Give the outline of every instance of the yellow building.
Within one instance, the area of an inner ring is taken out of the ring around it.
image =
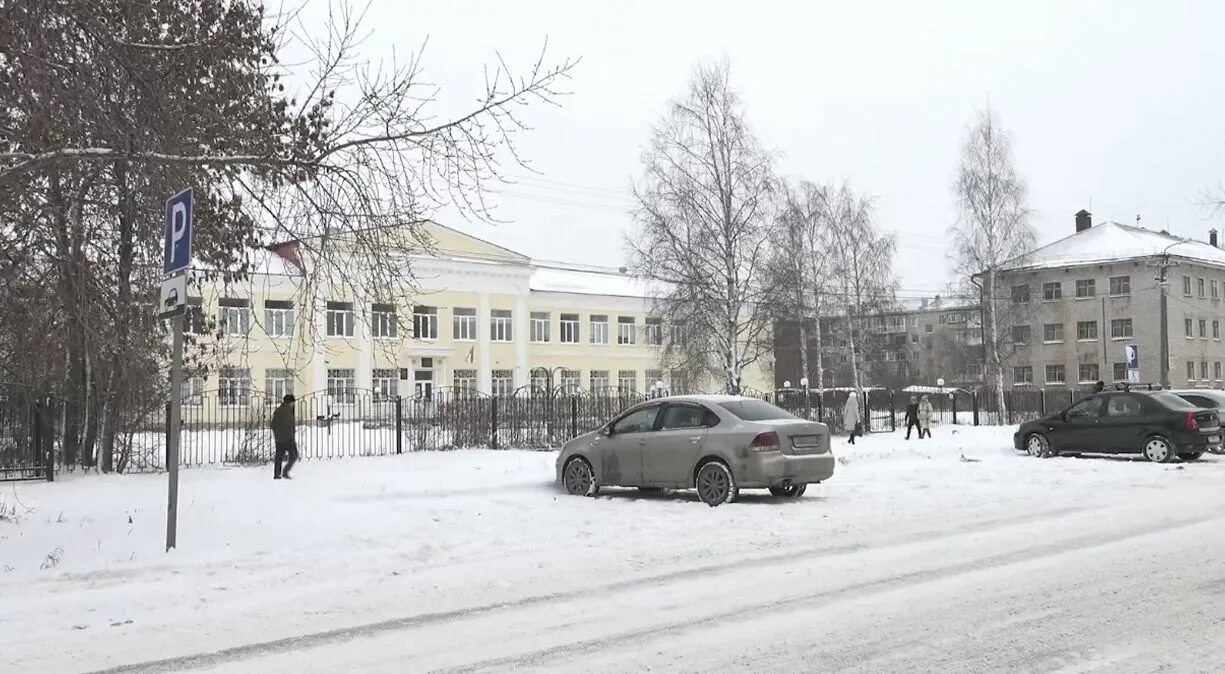
[[[535,262],[528,257],[432,222],[425,226],[429,253],[408,256],[417,292],[383,304],[369,299],[380,294],[352,289],[361,274],[345,275],[343,281],[324,279],[337,274],[305,273],[307,254],[289,245],[270,255],[259,271],[239,284],[197,276],[198,294],[189,324],[198,332],[209,332],[205,324],[214,319],[221,336],[213,353],[206,347],[202,353],[211,375],[190,378],[186,385],[189,396],[216,389],[222,406],[250,406],[253,390],[274,401],[286,393],[324,392],[340,405],[368,393],[377,401],[402,397],[432,398],[456,390],[507,396],[527,386],[598,392],[611,389],[648,393],[658,386],[671,390],[720,390],[722,382],[685,382],[661,362],[667,322],[651,315],[645,284],[615,269]],[[743,386],[766,390],[770,380],[759,367],[743,373]],[[303,302],[313,303],[312,311],[302,311]]]

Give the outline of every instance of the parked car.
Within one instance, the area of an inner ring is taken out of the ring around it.
[[[1225,391],[1209,389],[1187,389],[1170,391],[1192,404],[1203,408],[1216,410],[1220,422],[1225,426]],[[1209,450],[1219,454],[1225,454],[1225,445]]]
[[[700,395],[659,398],[631,407],[599,429],[564,443],[556,464],[557,480],[570,494],[593,496],[604,486],[633,487],[649,489],[696,489],[701,500],[713,507],[736,500],[740,489],[767,489],[776,496],[797,498],[803,495],[808,484],[820,483],[833,475],[835,462],[830,450],[830,432],[825,424],[803,420],[767,402],[745,397]]]
[[[1221,425],[1216,411],[1199,407],[1170,392],[1123,391],[1102,393],[1084,398],[1060,413],[1021,425],[1014,437],[1014,447],[1037,457],[1048,457],[1067,452],[1106,453],[1139,453],[1151,461],[1164,463],[1176,457],[1187,461],[1199,459],[1204,452],[1222,445]]]

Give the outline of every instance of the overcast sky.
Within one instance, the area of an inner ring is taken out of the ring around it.
[[[876,196],[878,225],[899,235],[896,268],[905,296],[936,293],[950,280],[946,230],[957,218],[951,191],[961,138],[976,109],[990,103],[1012,136],[1018,168],[1028,182],[1034,224],[1043,244],[1073,232],[1073,212],[1090,207],[1096,221],[1110,220],[1143,225],[1205,240],[1212,224],[1225,221],[1200,207],[1201,192],[1225,178],[1225,2],[982,2],[730,2],[523,0],[504,2],[374,0],[367,18],[373,36],[364,46],[371,59],[416,49],[426,38],[425,73],[451,97],[473,98],[483,90],[483,67],[499,50],[513,68],[529,66],[547,36],[553,58],[581,57],[561,108],[539,107],[525,116],[535,129],[521,139],[520,150],[540,175],[514,170],[523,180],[497,198],[499,217],[510,222],[494,226],[448,219],[446,223],[540,259],[611,265],[624,264],[624,233],[631,231],[629,183],[640,174],[640,151],[669,99],[679,94],[697,63],[727,57],[750,123],[764,145],[779,153],[779,173],[820,182],[850,180],[857,189]]]

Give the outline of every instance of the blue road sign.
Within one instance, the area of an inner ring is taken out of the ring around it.
[[[1127,363],[1127,368],[1130,370],[1139,370],[1138,346],[1135,344],[1127,344],[1125,347],[1125,352]]]
[[[167,199],[165,211],[164,274],[173,274],[190,267],[192,253],[192,229],[193,197],[192,190],[189,188]]]

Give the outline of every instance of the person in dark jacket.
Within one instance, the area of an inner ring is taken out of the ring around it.
[[[919,404],[917,398],[912,395],[905,411],[906,439],[910,440],[912,428],[920,431],[920,439],[922,436],[922,430],[919,421]]]
[[[294,404],[296,399],[290,394],[284,396],[282,404],[273,412],[271,423],[275,444],[274,479],[291,479],[290,471],[298,459],[299,454],[296,442],[296,422]]]
[[[1103,392],[1105,388],[1105,382],[1100,380],[1095,383],[1094,389],[1094,393],[1099,394]]]

